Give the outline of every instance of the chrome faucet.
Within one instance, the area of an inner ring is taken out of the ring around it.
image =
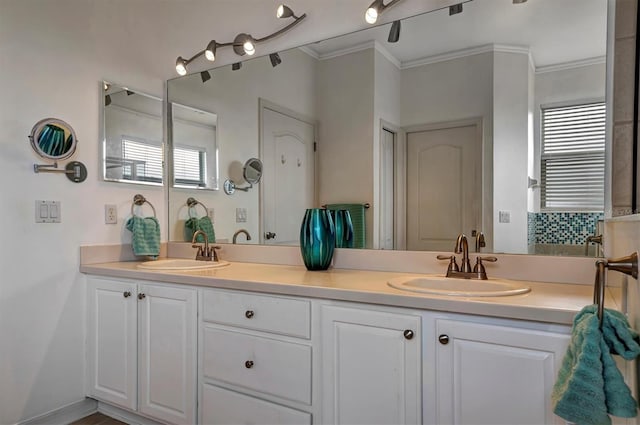
[[[585,245],[585,256],[588,256],[589,248],[590,243],[594,243],[598,245],[602,245],[603,243],[603,235],[591,235],[586,238]],[[599,252],[599,248],[600,247],[596,246],[595,255],[596,257],[600,257]]]
[[[465,234],[460,234],[457,238],[454,250],[454,254],[462,254],[461,264],[459,267],[456,261],[455,255],[438,255],[436,259],[443,260],[449,260],[446,277],[470,279],[486,280],[487,276],[483,261],[494,262],[498,261],[496,257],[485,257],[477,256],[475,266],[471,268],[468,250],[468,241]],[[479,240],[484,242],[484,236],[480,232],[481,238],[476,233],[476,247],[480,248]]]
[[[198,249],[196,256],[196,260],[205,261],[213,261],[217,262],[219,259],[216,250],[221,248],[218,246],[214,246],[210,247],[207,234],[203,230],[198,230],[194,232],[192,239],[192,247]],[[197,244],[196,242],[198,235],[202,235],[204,240],[204,244],[202,245]]]
[[[239,229],[239,230],[235,232],[233,236],[232,243],[234,244],[238,243],[236,241],[239,234],[244,233],[246,236],[246,240],[249,241],[252,239],[249,233],[246,229]]]
[[[464,273],[468,273],[472,271],[469,258],[468,251],[468,242],[465,234],[461,234],[457,237],[454,253],[458,254],[462,254],[461,265],[460,271]]]
[[[481,231],[477,231],[475,237],[475,252],[478,253],[481,251],[481,248],[486,247],[486,244],[484,235]]]

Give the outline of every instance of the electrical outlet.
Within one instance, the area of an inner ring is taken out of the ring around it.
[[[106,204],[105,207],[105,224],[117,224],[117,205],[113,204]]]
[[[508,211],[499,211],[499,223],[510,223],[510,212]]]
[[[243,223],[247,221],[247,209],[245,208],[236,208],[236,223]]]
[[[214,217],[215,217],[214,213],[214,209],[210,207],[209,209],[208,207],[208,215],[210,220],[213,225],[214,222]]]

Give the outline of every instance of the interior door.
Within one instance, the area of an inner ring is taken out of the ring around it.
[[[454,247],[457,234],[464,233],[471,237],[472,230],[479,229],[481,218],[480,210],[482,194],[481,170],[482,162],[479,123],[466,124],[455,126],[432,126],[428,129],[407,132],[407,250],[451,251]]]
[[[299,228],[306,209],[314,207],[314,178],[315,174],[314,153],[315,129],[314,124],[274,106],[262,105],[261,122],[262,159],[264,164],[264,172],[261,184],[262,194],[262,221],[260,242],[264,244],[299,245]]]

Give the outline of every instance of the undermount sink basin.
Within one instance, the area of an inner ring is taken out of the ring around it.
[[[531,288],[521,283],[497,279],[479,280],[448,278],[441,276],[421,276],[419,277],[400,277],[389,280],[388,285],[397,289],[408,291],[439,295],[469,297],[489,297],[518,295],[530,292]]]
[[[192,259],[162,259],[158,260],[144,262],[136,266],[141,269],[152,270],[197,270],[216,268],[224,267],[230,264],[226,261],[204,261]]]

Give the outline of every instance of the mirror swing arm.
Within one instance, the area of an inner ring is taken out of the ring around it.
[[[256,184],[260,182],[262,175],[263,164],[261,160],[257,158],[251,158],[246,161],[243,167],[243,176],[249,185],[244,187],[237,187],[234,181],[230,179],[225,180],[223,186],[224,192],[228,195],[232,195],[237,190],[247,192]]]

